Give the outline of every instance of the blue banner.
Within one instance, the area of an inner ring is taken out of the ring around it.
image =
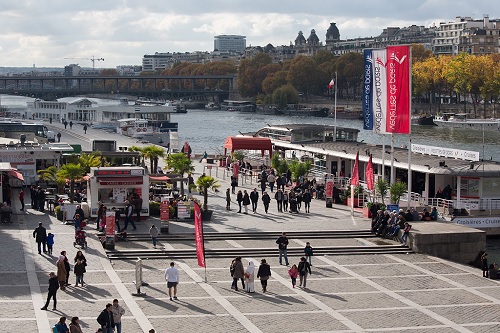
[[[363,122],[363,129],[368,130],[373,130],[373,106],[372,102],[373,86],[373,72],[372,68],[373,64],[372,49],[364,49],[364,56],[363,91],[362,100]]]

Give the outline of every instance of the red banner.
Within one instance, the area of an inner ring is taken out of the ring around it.
[[[115,235],[115,212],[113,211],[110,211],[106,212],[105,220],[106,222],[105,233],[106,237],[114,237]]]
[[[327,179],[325,185],[325,194],[326,198],[333,198],[333,190],[334,184],[333,179]]]
[[[355,186],[359,186],[359,151],[356,156],[356,158],[352,173],[351,178],[351,182],[350,184]]]
[[[239,173],[239,167],[240,169],[239,162],[234,162],[233,165],[233,175],[234,177],[238,177]]]
[[[410,46],[389,46],[387,49],[387,63],[386,67],[387,79],[387,103],[386,126],[386,133],[410,134],[410,119],[411,83],[410,85],[411,69],[411,61]]]
[[[196,250],[199,267],[206,267],[205,260],[204,246],[203,231],[202,217],[200,208],[196,202],[194,204],[194,222],[195,232]]]
[[[372,161],[372,155],[370,154],[369,160],[366,168],[365,175],[365,179],[367,186],[368,190],[373,190],[374,188],[374,171]]]
[[[170,204],[168,200],[165,200],[160,203],[160,220],[163,221],[169,221],[169,206]]]

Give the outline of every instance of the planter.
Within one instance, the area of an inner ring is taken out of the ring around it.
[[[211,210],[205,210],[201,212],[203,222],[204,221],[209,221],[211,220],[213,211]]]
[[[363,206],[363,217],[367,218],[371,218],[372,216],[370,208],[365,206],[364,208]]]
[[[354,198],[353,204],[354,202],[354,207],[359,207],[359,200],[358,198]],[[351,198],[347,198],[347,204],[350,208],[352,206],[351,202]]]

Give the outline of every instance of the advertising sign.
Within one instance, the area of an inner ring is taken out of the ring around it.
[[[115,235],[115,212],[111,211],[107,211],[106,214],[106,222],[105,233],[106,237],[114,237]]]
[[[333,198],[333,191],[334,183],[333,179],[327,179],[325,185],[325,197],[328,198]]]
[[[194,203],[194,213],[195,217],[194,222],[195,232],[196,250],[199,267],[205,267],[204,241],[203,228],[201,211],[198,204]]]
[[[475,218],[459,217],[455,217],[452,221],[452,222],[469,227],[478,228],[478,229],[485,228],[496,228],[500,227],[500,217],[481,217]]]
[[[422,145],[418,144],[411,144],[411,150],[412,152],[424,154],[428,155],[445,157],[470,161],[479,161],[479,152],[469,151],[457,149],[431,146]]]
[[[190,213],[191,206],[189,202],[178,202],[177,207],[177,214],[178,220],[187,220],[191,219],[191,211]]]
[[[169,208],[170,204],[168,200],[163,200],[160,204],[160,219],[162,222],[165,221],[169,221]]]

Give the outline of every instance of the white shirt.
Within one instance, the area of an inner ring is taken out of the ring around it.
[[[179,282],[179,272],[177,268],[173,267],[169,267],[165,272],[165,280],[168,282]]]

